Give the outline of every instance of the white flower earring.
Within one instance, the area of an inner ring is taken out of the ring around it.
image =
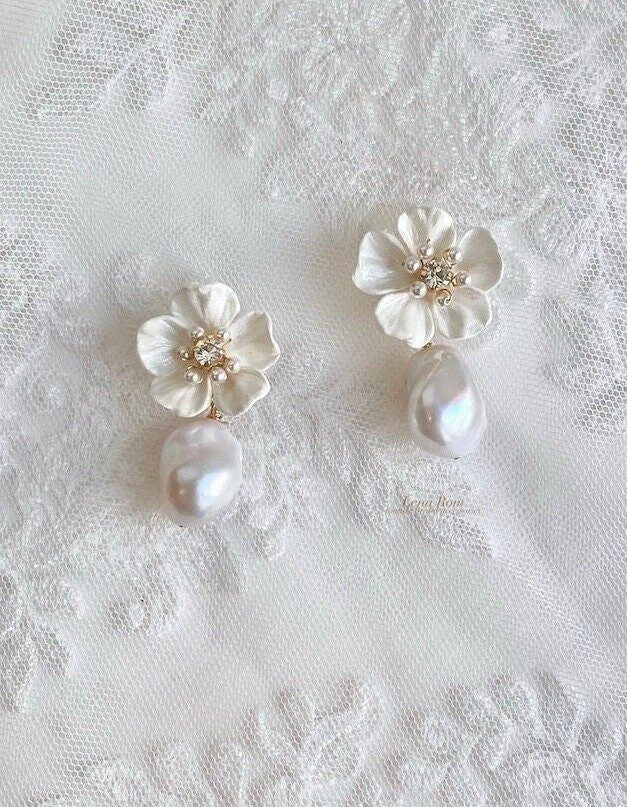
[[[271,320],[267,314],[255,311],[241,316],[238,298],[232,288],[220,283],[182,288],[171,299],[170,314],[150,319],[140,327],[137,337],[137,349],[143,365],[154,377],[150,391],[157,402],[180,417],[194,419],[176,428],[165,441],[160,459],[160,488],[165,513],[178,525],[195,525],[205,523],[223,512],[236,497],[242,482],[241,447],[228,429],[227,420],[243,413],[269,392],[270,386],[264,372],[277,361],[281,353],[273,337]]]
[[[365,293],[382,296],[374,314],[385,333],[402,340],[418,351],[409,364],[406,379],[408,425],[417,444],[427,452],[440,457],[457,458],[471,453],[482,439],[486,425],[485,409],[481,396],[461,358],[452,347],[431,344],[436,335],[449,340],[467,339],[477,335],[489,324],[492,314],[488,292],[500,282],[502,275],[502,261],[495,241],[485,228],[470,229],[457,244],[455,227],[449,214],[438,208],[419,208],[412,214],[403,213],[398,219],[398,234],[388,231],[367,233],[361,242],[358,263],[353,276],[354,284]]]

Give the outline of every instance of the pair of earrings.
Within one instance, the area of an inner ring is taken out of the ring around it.
[[[469,454],[478,446],[486,427],[485,408],[480,394],[459,354],[450,346],[433,344],[436,333],[448,340],[469,339],[482,331],[491,321],[491,305],[487,293],[502,280],[502,263],[496,243],[487,230],[474,227],[458,242],[451,216],[439,208],[419,208],[412,214],[401,214],[396,232],[369,232],[363,237],[353,281],[364,292],[381,297],[374,314],[385,333],[402,340],[418,351],[410,361],[406,375],[407,419],[410,431],[421,449],[437,457],[456,458]],[[242,315],[236,292],[222,283],[183,288],[172,297],[169,314],[148,320],[140,327],[137,338],[138,355],[148,371],[155,376],[150,390],[158,403],[188,421],[174,430],[164,442],[160,462],[161,498],[166,515],[179,525],[203,524],[221,514],[237,496],[242,480],[242,452],[237,440],[228,429],[227,421],[243,413],[270,391],[265,373],[281,355],[267,314],[255,311]]]

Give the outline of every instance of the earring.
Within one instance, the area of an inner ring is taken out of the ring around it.
[[[145,368],[155,377],[150,391],[158,403],[178,416],[191,420],[176,428],[164,442],[160,460],[160,491],[165,514],[178,525],[196,525],[205,523],[223,512],[236,497],[242,482],[242,455],[239,443],[228,429],[228,421],[246,411],[269,392],[270,386],[264,372],[277,361],[281,353],[273,337],[271,320],[267,314],[254,311],[241,316],[239,301],[234,291],[223,283],[182,288],[171,299],[170,314],[150,319],[139,328],[137,339],[138,355]]]
[[[385,333],[402,340],[418,351],[411,360],[406,374],[407,418],[409,429],[421,449],[438,457],[459,458],[472,452],[482,439],[486,426],[485,407],[479,391],[459,354],[450,346],[432,344],[437,334],[448,340],[463,340],[477,335],[489,324],[492,314],[488,292],[500,282],[502,275],[502,261],[496,243],[487,229],[472,228],[458,241],[451,216],[442,209],[420,207],[413,214],[403,213],[398,220],[397,232],[368,232],[360,244],[358,264],[353,275],[354,285],[368,294],[381,296],[374,315]]]

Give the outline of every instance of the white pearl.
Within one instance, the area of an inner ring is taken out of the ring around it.
[[[448,257],[450,262],[454,264],[459,262],[462,258],[462,254],[460,250],[454,247],[453,247],[448,250]]]
[[[160,463],[160,483],[162,504],[166,515],[174,522],[182,526],[201,525],[214,518],[224,511],[238,494],[242,481],[242,460],[241,447],[226,425],[207,419],[186,422],[174,430],[165,441],[162,449]]]
[[[406,381],[408,426],[415,440],[424,451],[442,458],[458,458],[472,453],[482,439],[486,426],[486,416],[483,400],[466,367],[455,350],[450,347],[433,345],[421,350],[412,358],[407,371]]]
[[[427,243],[421,246],[419,251],[421,256],[426,258],[430,258],[434,256],[435,250],[432,244],[428,240]]]
[[[185,378],[189,383],[198,384],[202,382],[203,376],[198,370],[193,367],[189,367],[185,373]]]
[[[420,268],[422,263],[420,259],[414,256],[409,256],[405,262],[405,268],[408,272],[413,273]]]
[[[211,371],[211,379],[217,383],[222,383],[227,380],[227,373],[223,367],[214,367]]]
[[[412,295],[419,298],[423,298],[427,293],[428,289],[427,285],[423,282],[417,282],[411,285],[411,291]]]
[[[187,360],[191,358],[191,351],[186,347],[182,346],[178,348],[177,353],[180,359]]]
[[[205,336],[205,331],[201,326],[196,326],[190,330],[189,335],[191,339],[195,341],[200,339]]]
[[[459,285],[470,285],[471,279],[470,274],[466,272],[462,271],[457,274],[457,281]]]
[[[228,362],[227,367],[228,372],[235,374],[239,373],[241,366],[240,361],[233,359]]]

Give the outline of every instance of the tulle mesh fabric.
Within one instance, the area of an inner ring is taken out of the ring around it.
[[[386,805],[627,805],[625,528],[627,309],[625,215],[626,14],[614,0],[368,0],[358,3],[304,0],[26,0],[0,5],[0,444],[0,805],[255,805],[372,807]],[[374,301],[353,288],[351,275],[362,233],[393,226],[397,214],[420,203],[439,205],[451,212],[459,229],[487,225],[501,246],[506,277],[492,296],[496,316],[486,333],[460,348],[485,398],[490,426],[480,450],[452,464],[421,458],[408,438],[402,412],[403,376],[411,351],[380,332],[373,317]],[[268,310],[284,355],[271,372],[272,393],[232,426],[244,451],[244,485],[238,502],[218,524],[194,529],[175,528],[159,512],[156,470],[161,442],[177,423],[149,397],[150,379],[135,356],[135,332],[143,320],[166,311],[171,292],[199,281],[224,281],[237,291],[244,310]]]

